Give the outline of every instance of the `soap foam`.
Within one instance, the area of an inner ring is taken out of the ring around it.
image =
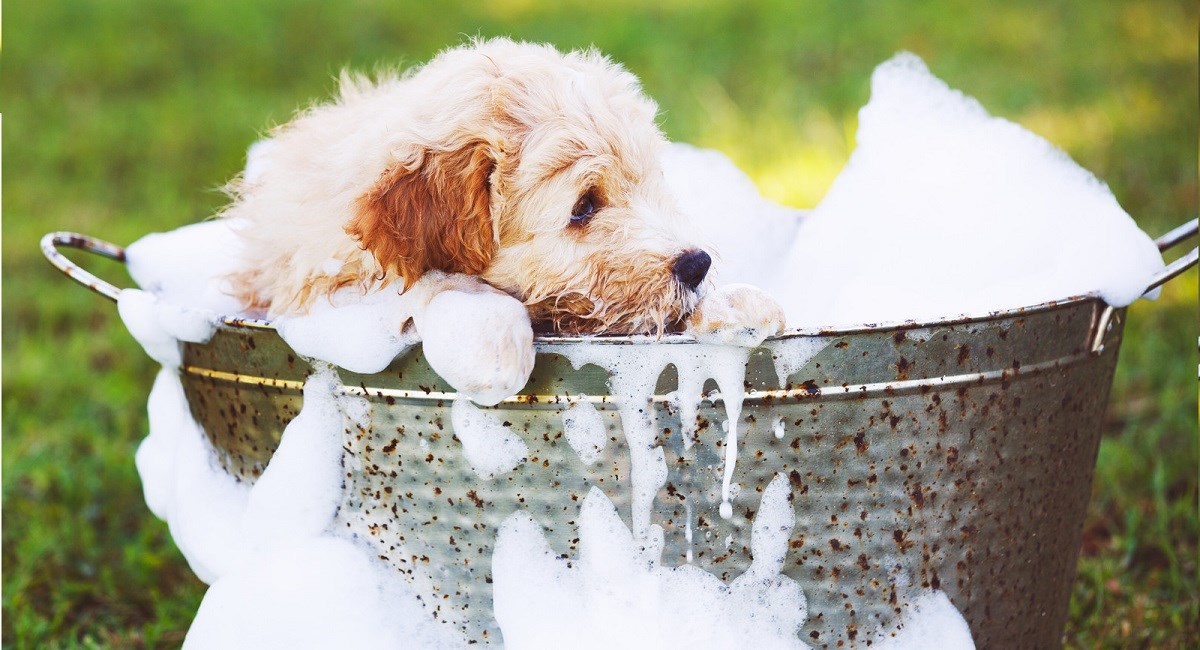
[[[284,430],[280,444],[265,472],[253,485],[239,481],[219,466],[213,447],[191,414],[179,375],[179,341],[171,333],[202,339],[213,323],[205,315],[173,309],[149,293],[128,289],[119,298],[120,313],[129,329],[153,357],[163,363],[147,403],[150,431],[134,456],[149,509],[167,523],[175,543],[199,579],[210,585],[184,644],[191,649],[239,647],[273,648],[353,646],[455,648],[466,645],[431,618],[399,576],[352,542],[332,537],[328,529],[342,500],[342,431],[370,419],[367,400],[345,395],[335,369],[321,363],[305,384],[303,408]]]
[[[989,116],[980,104],[934,77],[916,55],[904,53],[879,66],[873,75],[871,100],[860,112],[857,149],[820,204],[807,216],[779,272],[759,279],[784,305],[790,327],[845,326],[979,314],[1093,293],[1115,306],[1125,306],[1140,296],[1152,275],[1164,267],[1154,244],[1121,208],[1107,187],[1054,146],[1012,122]]]
[[[924,650],[933,647],[943,650],[974,650],[975,646],[969,627],[961,614],[950,601],[944,592],[936,590],[928,590],[909,601],[896,631],[875,638],[873,645],[882,650]]]
[[[663,448],[654,444],[658,429],[656,411],[652,404],[659,375],[669,365],[674,365],[678,374],[678,389],[671,399],[680,409],[683,440],[689,446],[694,439],[696,413],[705,381],[710,378],[716,380],[727,415],[721,514],[727,519],[732,516],[731,496],[737,449],[738,428],[745,391],[743,383],[750,350],[746,348],[699,343],[677,343],[640,347],[636,355],[621,345],[582,343],[548,346],[543,349],[564,355],[577,369],[588,363],[608,370],[610,392],[617,405],[631,460],[632,519],[634,535],[647,535],[654,496],[667,480]]]
[[[342,288],[328,297],[315,299],[307,312],[279,317],[274,322],[279,334],[291,348],[301,355],[330,362],[353,372],[371,374],[382,371],[398,356],[420,340],[410,324],[417,292],[400,293],[402,283],[393,283],[365,292],[356,287]]]
[[[581,400],[563,412],[562,417],[565,437],[585,465],[591,465],[600,460],[607,443],[606,429],[602,417],[593,404],[585,400]]]
[[[152,233],[141,238],[125,249],[127,270],[140,288],[157,296],[164,302],[216,315],[229,316],[241,315],[242,307],[225,277],[237,270],[242,246],[236,231],[242,225],[235,219],[217,219],[190,225],[165,233]]]
[[[464,457],[477,475],[484,479],[491,479],[510,471],[528,458],[528,449],[525,441],[498,418],[474,405],[469,400],[460,397],[453,402],[451,409],[452,426],[455,435],[462,444]]]
[[[733,283],[747,283],[762,286],[762,279],[777,271],[777,260],[784,258],[806,212],[777,204],[762,197],[751,179],[720,152],[680,143],[674,143],[664,149],[661,159],[667,184],[704,248],[715,257],[707,278],[715,287]]]
[[[764,492],[752,535],[753,564],[728,586],[715,576],[688,564],[672,569],[661,565],[661,528],[642,541],[625,526],[611,501],[596,487],[591,488],[580,509],[578,523],[579,550],[576,559],[560,558],[549,546],[539,525],[525,512],[514,513],[501,525],[493,555],[495,611],[508,649],[561,647],[596,648],[634,647],[769,648],[806,648],[797,635],[806,618],[806,602],[798,583],[780,573],[788,546],[787,542],[795,517],[788,499],[788,481],[777,475]]]

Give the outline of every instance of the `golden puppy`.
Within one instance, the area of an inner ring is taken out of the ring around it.
[[[687,237],[686,224],[665,185],[658,154],[666,142],[654,121],[657,109],[632,74],[594,51],[561,53],[549,46],[494,39],[447,50],[416,71],[375,81],[344,74],[338,99],[307,110],[255,147],[245,175],[230,185],[234,200],[223,213],[244,223],[239,230],[248,251],[233,286],[248,307],[276,316],[305,310],[311,302],[345,287],[369,292],[396,282],[407,291],[422,280],[413,309],[418,332],[430,347],[431,337],[420,331],[422,320],[462,332],[454,340],[480,340],[482,374],[473,383],[518,391],[532,368],[531,322],[547,332],[601,334],[660,334],[682,330],[689,319],[703,336],[705,323],[772,334],[782,328],[782,313],[766,295],[739,289],[736,314],[720,292],[709,292],[724,306],[721,318],[709,321],[696,313],[711,258]],[[524,305],[525,320],[513,316],[505,333],[450,317],[441,320],[422,313],[442,290],[508,296]]]

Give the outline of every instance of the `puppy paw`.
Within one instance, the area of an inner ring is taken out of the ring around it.
[[[527,311],[521,303],[510,296],[489,287],[485,290],[474,287],[467,290],[453,290],[443,291],[434,296],[415,321],[424,346],[424,356],[434,371],[459,392],[479,405],[493,405],[517,393],[527,383],[534,365],[533,333]]]
[[[786,322],[783,310],[773,297],[756,287],[744,284],[731,284],[720,287],[704,296],[687,320],[687,331],[701,341],[748,347],[757,347],[768,337],[782,332]]]

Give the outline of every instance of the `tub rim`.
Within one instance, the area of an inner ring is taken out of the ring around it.
[[[941,316],[932,318],[832,326],[811,326],[786,329],[780,333],[766,338],[764,342],[779,341],[804,337],[842,336],[867,332],[896,331],[952,326],[1015,318],[1089,301],[1098,301],[1106,305],[1104,315],[1109,318],[1117,308],[1107,304],[1097,293],[1086,293],[1025,306],[980,312]],[[98,294],[115,302],[123,290],[95,276],[67,258],[58,250],[59,246],[73,248],[125,263],[127,254],[123,247],[97,238],[73,232],[61,231],[44,234],[40,242],[41,250],[49,262],[73,280]],[[700,342],[693,335],[685,333],[661,335],[541,335],[534,333],[533,344],[564,345],[585,343],[607,345],[669,344],[692,344]],[[1150,279],[1143,296],[1197,264],[1200,254],[1196,247],[1167,265]],[[1200,219],[1191,219],[1153,240],[1159,251],[1163,252],[1196,235],[1200,227]],[[220,315],[219,325],[264,330],[277,330],[272,322],[265,319]]]

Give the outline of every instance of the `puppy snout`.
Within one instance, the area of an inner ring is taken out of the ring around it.
[[[705,251],[693,249],[684,252],[675,258],[672,268],[672,272],[681,283],[690,289],[696,289],[704,279],[711,265],[711,257]]]

